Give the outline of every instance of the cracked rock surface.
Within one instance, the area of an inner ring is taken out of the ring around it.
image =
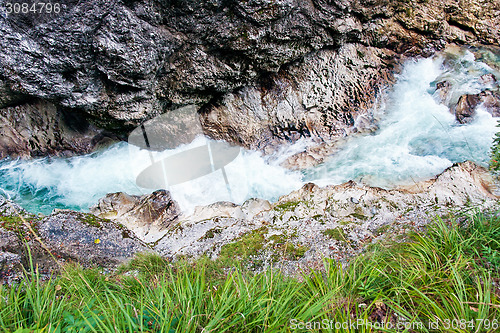
[[[272,263],[281,265],[292,272],[297,267],[313,267],[325,257],[344,262],[364,249],[367,245],[384,237],[396,237],[408,230],[423,227],[435,217],[454,210],[461,211],[480,207],[484,209],[497,207],[498,194],[497,185],[487,170],[471,162],[463,162],[452,166],[439,175],[429,180],[390,190],[367,186],[351,181],[340,185],[321,187],[311,183],[296,191],[281,197],[278,202],[271,204],[264,200],[251,199],[240,206],[229,203],[220,203],[198,208],[190,217],[181,217],[178,223],[167,231],[161,240],[155,243],[155,250],[167,257],[187,256],[196,258],[202,255],[217,257],[228,243],[243,242],[245,235],[259,235],[262,248],[254,254],[254,259],[261,261],[264,266]],[[283,253],[283,243],[289,249]]]
[[[11,282],[22,277],[23,268],[30,272],[30,255],[33,264],[37,266],[42,275],[49,275],[58,270],[61,263],[73,262],[86,266],[99,266],[112,269],[125,260],[130,258],[136,253],[150,250],[149,246],[136,237],[133,232],[129,230],[121,224],[89,214],[66,210],[55,211],[47,216],[41,216],[30,214],[16,204],[0,196],[0,283]],[[29,246],[29,253],[26,246]]]
[[[15,107],[18,113],[43,113],[45,108],[32,108],[33,101],[53,104],[58,115],[73,114],[99,128],[116,133],[125,133],[145,120],[182,105],[195,104],[205,112],[206,131],[217,137],[226,137],[243,145],[261,147],[279,140],[318,133],[325,137],[343,134],[352,128],[352,120],[363,112],[392,73],[393,63],[400,56],[427,55],[451,42],[468,45],[487,44],[499,45],[499,2],[479,0],[470,1],[434,0],[422,2],[376,1],[221,0],[199,1],[116,0],[108,1],[86,1],[62,0],[60,13],[48,15],[12,14],[0,12],[0,115],[10,112],[4,108]],[[10,138],[1,142],[3,154],[30,154],[24,146],[30,134],[10,118],[2,124],[4,135]],[[92,140],[82,146],[78,134],[74,143],[51,143],[42,140],[36,153],[49,154],[59,150],[80,153],[93,149],[95,145]],[[238,124],[224,123],[228,112],[257,115],[250,123],[256,134],[264,133],[268,137],[252,140],[249,131],[238,134]],[[65,138],[66,126],[59,126],[54,133]],[[324,82],[337,69],[344,73],[328,82]],[[352,57],[352,48],[362,48],[358,57]],[[324,95],[334,87],[336,96]],[[372,89],[364,91],[372,81]],[[14,133],[6,131],[10,124]]]

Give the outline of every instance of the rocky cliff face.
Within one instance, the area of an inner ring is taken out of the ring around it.
[[[380,1],[272,0],[234,1],[230,0],[191,1],[124,0],[120,1],[62,1],[60,14],[7,14],[2,0],[0,23],[0,111],[2,135],[16,140],[2,140],[4,154],[19,153],[25,149],[11,149],[44,126],[20,126],[8,117],[15,106],[18,113],[42,113],[53,107],[58,115],[73,114],[77,120],[116,132],[124,132],[147,119],[181,105],[194,104],[202,108],[202,118],[208,133],[252,147],[263,147],[272,142],[317,133],[321,137],[344,135],[352,129],[357,116],[366,112],[377,93],[392,73],[396,55],[427,54],[449,42],[464,44],[499,44],[499,2],[481,0],[467,1],[435,0],[418,2]],[[39,150],[46,153],[63,150],[80,152],[94,148],[96,140],[85,141],[85,150],[78,144],[47,143],[48,148]],[[242,131],[241,123],[230,119],[240,115],[247,120],[251,130]],[[94,137],[94,129],[85,128],[75,137]],[[58,126],[55,136],[66,137],[66,126]],[[43,104],[38,108],[32,108],[34,102]]]

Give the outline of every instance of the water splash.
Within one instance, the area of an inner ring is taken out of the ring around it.
[[[468,50],[458,55],[454,54],[448,56],[424,59],[407,63],[389,97],[384,119],[380,123],[379,130],[368,135],[355,136],[347,140],[340,151],[320,166],[306,171],[304,179],[315,182],[321,185],[341,183],[352,179],[373,186],[389,188],[395,185],[410,184],[437,174],[456,162],[470,160],[483,165],[487,164],[489,151],[493,137],[497,130],[496,125],[497,121],[480,106],[474,121],[466,126],[458,124],[446,105],[441,104],[433,94],[437,81],[446,80],[451,81],[452,88],[449,94],[455,99],[464,94],[475,94],[480,92],[479,76],[491,72],[491,68],[480,62],[474,61],[474,55]]]
[[[474,55],[467,51],[461,51],[456,54],[408,62],[389,95],[378,130],[372,133],[352,136],[343,143],[342,149],[320,166],[299,172],[292,172],[279,166],[286,156],[303,150],[308,141],[299,142],[291,147],[284,147],[278,156],[264,157],[258,152],[244,151],[231,163],[225,167],[232,193],[230,197],[220,171],[187,183],[170,187],[173,196],[185,211],[191,211],[194,206],[229,200],[240,203],[252,196],[273,200],[311,181],[321,185],[342,183],[351,179],[369,184],[388,188],[401,184],[408,184],[438,174],[455,162],[471,160],[481,164],[487,164],[489,151],[496,128],[496,119],[479,107],[475,120],[469,125],[459,125],[446,106],[440,103],[434,95],[436,82],[446,80],[453,84],[449,99],[456,99],[464,93],[478,93],[480,89],[478,79],[482,74],[494,72],[489,66],[474,59]],[[125,143],[119,143],[105,150],[84,156],[68,158],[47,158],[31,160],[4,160],[0,162],[0,191],[18,202],[27,209],[34,212],[50,213],[54,208],[67,208],[85,211],[107,193],[122,191],[131,194],[143,194],[149,191],[137,187],[134,177],[150,163],[147,151],[130,153],[134,148]],[[186,146],[162,153],[158,158],[175,153]],[[204,143],[205,138],[198,138],[190,145],[195,146]]]
[[[67,158],[47,158],[31,160],[3,160],[0,165],[0,188],[4,194],[13,199],[30,211],[48,214],[55,208],[66,208],[85,211],[108,193],[123,191],[127,193],[139,195],[152,192],[148,190],[139,188],[135,182],[136,176],[150,163],[147,151],[129,153],[136,148],[125,143],[118,143],[103,151],[83,156]],[[302,183],[300,174],[291,172],[274,163],[267,163],[261,153],[253,151],[243,151],[233,162],[226,166],[226,170],[232,192],[232,197],[228,192],[220,170],[201,178],[169,188],[173,197],[185,211],[190,212],[197,205],[204,205],[219,201],[232,201],[241,203],[250,197],[257,197],[275,201],[281,195],[300,187]],[[176,149],[164,152],[157,159],[173,154],[186,148],[200,145],[206,139],[199,137],[189,145],[184,145]]]

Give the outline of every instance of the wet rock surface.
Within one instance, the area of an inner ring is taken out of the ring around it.
[[[463,124],[471,122],[474,118],[476,111],[477,107],[482,106],[494,117],[500,117],[500,93],[494,91],[486,90],[478,94],[472,95],[462,95],[459,100],[455,108],[455,114],[456,118],[459,123]]]
[[[427,55],[449,42],[464,44],[498,44],[499,8],[495,1],[460,2],[444,0],[403,3],[399,1],[343,2],[281,0],[277,1],[199,1],[162,2],[154,0],[93,2],[77,2],[61,1],[61,11],[52,15],[2,14],[0,24],[0,108],[16,107],[29,113],[39,113],[38,109],[29,107],[34,99],[50,103],[66,114],[81,114],[96,127],[124,133],[147,119],[182,105],[208,106],[209,114],[224,114],[224,108],[237,109],[241,103],[250,105],[241,109],[255,127],[262,121],[256,133],[268,131],[269,138],[251,140],[249,134],[219,133],[219,127],[230,129],[237,126],[233,123],[208,122],[207,131],[216,135],[228,136],[245,145],[260,146],[264,143],[317,131],[329,135],[337,135],[352,127],[352,120],[363,111],[366,102],[373,100],[374,88],[363,94],[366,81],[358,87],[358,80],[373,78],[379,68],[381,76],[374,80],[383,82],[394,54]],[[309,93],[305,80],[310,79],[308,62],[323,64],[326,58],[340,58],[330,63],[333,68],[352,68],[352,74],[330,84],[321,81],[330,74],[312,73]],[[381,54],[380,59],[368,57],[362,61],[341,55],[352,45],[368,47],[366,54]],[[277,96],[280,107],[263,100],[262,118],[255,114],[257,97],[263,97],[271,84],[269,97]],[[337,93],[331,110],[321,106],[329,97],[323,98],[322,93],[333,84]],[[290,89],[306,94],[304,100],[294,97],[288,103],[280,95]],[[15,154],[14,145],[22,146],[12,134],[12,141],[3,142],[5,153]],[[49,148],[40,152],[50,154],[50,149],[67,150],[63,143],[47,143]],[[22,132],[22,127],[9,120],[16,132]],[[305,77],[288,79],[288,75],[300,75],[301,71]],[[305,63],[305,69],[287,69],[301,66]],[[331,128],[325,128],[327,121],[332,121]],[[230,101],[234,98],[238,103],[232,107]],[[351,103],[349,96],[360,99]],[[286,87],[300,82],[297,88]],[[360,65],[363,73],[355,73]]]
[[[455,108],[455,116],[458,122],[462,124],[471,122],[475,113],[476,107],[480,104],[480,100],[479,95],[464,95],[460,97],[460,98]]]
[[[492,57],[496,58],[500,53],[500,49],[496,48],[481,48],[480,50],[468,49],[459,49],[455,46],[450,46],[444,52],[447,56],[442,64],[446,69],[434,83],[435,87],[433,94],[434,98],[440,103],[448,107],[450,112],[455,115],[457,122],[461,124],[467,124],[473,122],[476,118],[478,108],[481,108],[489,113],[494,117],[500,117],[500,87],[498,83],[498,79],[500,72],[496,66],[496,62],[491,59]],[[460,78],[461,66],[469,66],[471,62],[471,56],[473,60],[482,61],[482,65],[468,70],[471,78],[467,82]],[[463,58],[463,65],[456,61],[458,55],[463,55],[468,52],[469,59]],[[454,78],[449,73],[454,73],[459,76]]]

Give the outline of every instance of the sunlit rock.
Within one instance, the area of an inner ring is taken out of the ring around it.
[[[180,210],[177,204],[171,197],[170,192],[163,190],[158,190],[149,195],[139,196],[131,195],[121,192],[109,194],[99,200],[99,203],[90,209],[92,213],[100,217],[110,219],[122,224],[134,232],[137,237],[146,242],[153,242],[161,238],[168,228],[174,224],[180,214]]]
[[[241,206],[227,203],[219,203],[199,208],[195,214],[181,217],[174,228],[169,229],[163,238],[155,244],[155,249],[164,256],[171,257],[183,256],[196,257],[204,254],[215,258],[225,245],[234,242],[241,242],[244,236],[253,232],[253,239],[260,239],[262,251],[255,254],[264,266],[273,263],[272,257],[280,247],[278,241],[287,243],[296,251],[277,264],[291,271],[298,267],[307,267],[315,262],[321,262],[323,256],[345,262],[351,256],[363,250],[367,245],[384,237],[395,237],[406,230],[414,230],[424,226],[435,216],[457,209],[461,210],[477,208],[485,209],[496,207],[498,198],[497,184],[487,170],[471,162],[463,162],[452,166],[439,175],[428,180],[390,190],[363,185],[352,181],[340,185],[321,187],[311,183],[305,185],[300,189],[282,197],[275,203],[269,206],[255,201],[257,215],[241,215],[248,203]]]

